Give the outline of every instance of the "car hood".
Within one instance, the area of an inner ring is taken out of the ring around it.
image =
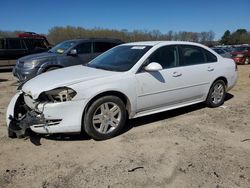
[[[28,55],[23,57],[19,58],[19,61],[24,61],[22,62],[36,60],[51,58],[55,58],[59,55],[58,54],[46,52],[42,52],[44,53],[40,53]]]
[[[81,82],[82,82],[99,78],[110,77],[121,73],[118,72],[108,71],[100,69],[92,68],[81,65],[77,65],[79,66],[73,66],[52,71],[44,73],[26,82],[22,87],[22,91],[27,94],[32,96],[33,99],[37,99],[42,92],[47,91],[60,87],[64,87]]]

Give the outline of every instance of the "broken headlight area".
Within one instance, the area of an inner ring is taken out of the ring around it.
[[[51,119],[49,120],[45,118],[43,112],[39,112],[35,107],[40,103],[31,99],[31,97],[25,94],[20,94],[15,104],[14,112],[13,117],[11,114],[9,117],[10,122],[9,126],[9,130],[13,132],[18,136],[26,135],[25,134],[27,129],[29,129],[32,125],[34,128],[43,127],[46,131],[48,133],[49,133],[48,128],[48,126],[56,125],[60,123],[63,119]]]
[[[62,88],[58,88],[41,93],[38,100],[42,102],[51,102],[55,103],[58,102],[62,102],[71,101],[76,94],[76,93],[73,89],[65,87],[60,87]]]

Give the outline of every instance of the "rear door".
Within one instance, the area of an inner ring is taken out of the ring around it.
[[[9,66],[9,58],[8,51],[6,47],[6,40],[4,39],[0,39],[0,68],[2,67]]]
[[[7,39],[7,46],[8,50],[7,51],[9,59],[9,65],[14,65],[16,64],[16,60],[19,58],[24,56],[28,54],[28,50],[25,45],[22,39],[16,38],[9,38],[11,39]]]

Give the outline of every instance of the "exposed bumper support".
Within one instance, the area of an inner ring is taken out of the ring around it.
[[[18,136],[24,135],[27,129],[34,125],[42,125],[46,126],[46,121],[43,115],[41,114],[37,114],[36,112],[32,111],[28,111],[24,116],[17,119],[18,118],[14,118],[11,114],[9,117],[10,122],[9,126],[9,130],[13,131],[13,132]]]

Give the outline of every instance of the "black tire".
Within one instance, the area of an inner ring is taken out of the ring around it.
[[[47,72],[61,68],[59,67],[51,67],[47,69],[44,71]]]
[[[87,110],[84,116],[84,122],[83,127],[86,133],[94,139],[97,140],[103,140],[111,138],[118,135],[122,130],[126,122],[127,117],[126,110],[125,106],[123,102],[119,97],[113,96],[105,96],[98,99],[91,104]],[[99,120],[103,123],[99,123],[94,124],[93,122],[95,120],[93,119],[94,115],[99,116],[101,116]],[[104,108],[100,107],[106,105],[108,105],[108,110],[103,113],[102,112]],[[108,122],[117,123],[116,127],[111,126]],[[116,107],[118,112],[113,112],[112,109],[113,109]],[[108,117],[104,117],[106,112],[110,115],[106,115],[110,118],[108,121]],[[113,117],[117,118],[115,120],[119,122],[119,123],[113,121]],[[102,133],[102,131],[105,132],[104,130],[108,131],[106,133]],[[103,122],[105,121],[106,126],[104,126]],[[113,114],[118,113],[117,116]],[[100,127],[98,128],[98,124],[100,124]],[[96,115],[99,111],[100,114]],[[110,110],[109,107],[113,107]],[[102,128],[104,127],[109,127],[107,128]]]
[[[225,99],[226,93],[226,86],[224,81],[222,80],[219,80],[215,81],[212,85],[210,89],[206,100],[206,105],[209,107],[213,107],[211,108],[217,107],[223,104]],[[219,101],[218,99],[217,102],[214,96],[215,95],[217,95],[213,93],[215,92],[216,93],[215,89],[216,89],[217,86],[217,89],[219,85],[221,87],[221,91],[220,95],[217,91],[218,96],[221,96]]]
[[[8,130],[8,137],[11,138],[17,138],[17,137],[16,133],[9,129]]]

